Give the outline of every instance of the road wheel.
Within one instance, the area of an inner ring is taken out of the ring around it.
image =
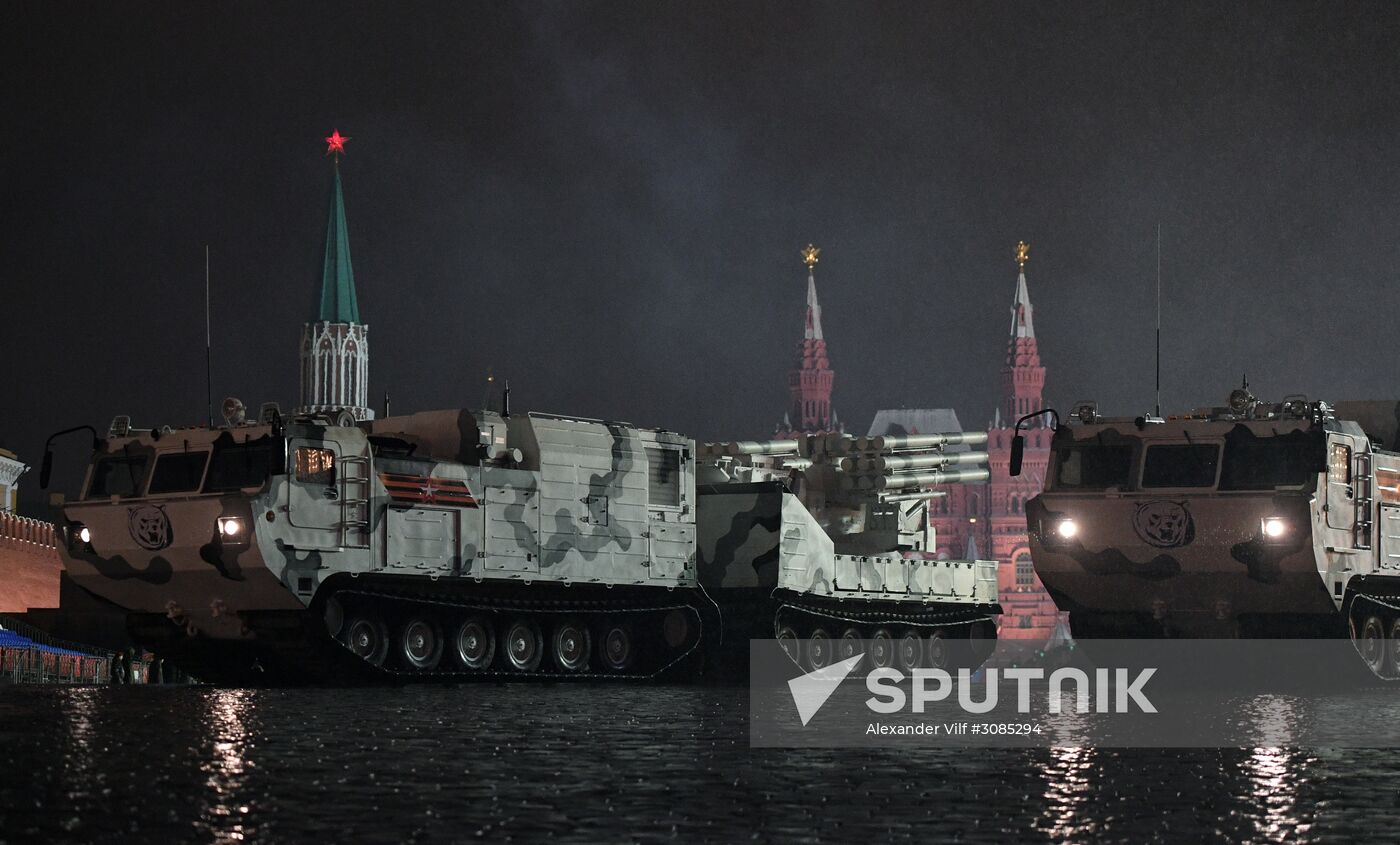
[[[1387,633],[1387,668],[1388,672],[1387,679],[1393,679],[1400,678],[1400,614],[1390,618]]]
[[[324,604],[323,615],[328,633],[333,637],[338,638],[341,634],[344,627],[345,616],[343,607],[337,598],[332,597]]]
[[[899,667],[906,672],[911,672],[915,669],[920,667],[923,656],[923,642],[918,632],[912,629],[905,632],[898,645],[897,656]]]
[[[785,654],[794,662],[799,662],[799,639],[796,631],[791,625],[782,625],[777,630],[776,637],[780,646]]]
[[[602,639],[602,656],[605,667],[614,672],[626,671],[632,664],[634,657],[634,648],[630,628],[625,625],[615,625],[608,628]]]
[[[360,616],[350,620],[345,629],[345,643],[351,651],[372,665],[382,667],[387,656],[389,646],[387,632],[382,622],[366,616]]]
[[[673,609],[665,616],[662,623],[662,632],[664,641],[671,650],[678,650],[691,639],[691,627],[690,614],[684,609]]]
[[[835,648],[835,656],[837,661],[843,661],[855,657],[862,652],[861,634],[857,629],[852,627],[844,630]]]
[[[945,631],[941,628],[936,628],[929,635],[925,645],[926,665],[932,668],[943,669],[948,669],[952,662],[952,648]]]
[[[1378,615],[1371,614],[1364,617],[1359,635],[1357,639],[1357,646],[1363,660],[1376,676],[1382,675],[1385,666],[1387,647],[1385,639],[1385,627],[1382,620]]]
[[[815,670],[823,668],[831,662],[832,652],[832,645],[830,637],[825,629],[818,627],[811,632],[807,644],[807,662],[810,669]]]
[[[871,665],[876,668],[888,668],[893,664],[895,651],[892,634],[887,628],[882,627],[875,630],[871,637],[870,648],[868,655]]]
[[[457,660],[463,668],[473,671],[483,671],[490,667],[495,654],[496,644],[494,631],[488,621],[480,617],[470,617],[458,627],[455,639]]]
[[[565,672],[579,672],[587,669],[591,650],[591,638],[586,627],[570,619],[556,625],[552,639],[554,661],[558,668]]]
[[[407,666],[415,670],[424,671],[435,669],[439,662],[443,649],[442,639],[437,627],[432,621],[422,618],[413,618],[404,625],[399,641],[400,653]]]
[[[521,619],[512,623],[505,636],[505,653],[510,668],[520,672],[533,672],[539,667],[543,652],[543,639],[538,624],[531,620]]]

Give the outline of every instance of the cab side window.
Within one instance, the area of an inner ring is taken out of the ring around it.
[[[329,449],[314,447],[300,447],[295,450],[294,463],[295,478],[298,482],[331,486],[336,482],[335,453]]]
[[[1347,484],[1351,482],[1351,448],[1345,444],[1335,443],[1330,448],[1328,468],[1328,481],[1332,483]]]

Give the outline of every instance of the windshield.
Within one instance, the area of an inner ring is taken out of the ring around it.
[[[205,465],[209,455],[206,451],[183,453],[169,453],[158,456],[148,491],[148,495],[197,491],[204,474]]]
[[[204,492],[220,492],[252,487],[262,487],[271,473],[274,441],[268,438],[244,443],[216,443],[204,487]]]
[[[1219,463],[1220,445],[1213,444],[1166,444],[1149,446],[1146,451],[1141,485],[1145,488],[1200,487],[1214,487],[1216,480],[1216,471]]]
[[[1055,488],[1066,490],[1102,490],[1112,487],[1127,488],[1132,460],[1132,445],[1128,443],[1105,444],[1095,440],[1073,442],[1055,448],[1056,466]]]
[[[148,458],[144,455],[130,455],[120,454],[99,458],[93,468],[91,481],[86,498],[93,499],[114,496],[132,496],[137,494],[140,489],[146,473]]]
[[[1238,426],[1227,435],[1219,490],[1271,490],[1277,487],[1294,487],[1315,481],[1315,476],[1323,471],[1324,451],[1320,434],[1297,430],[1284,435],[1257,437],[1246,426]]]

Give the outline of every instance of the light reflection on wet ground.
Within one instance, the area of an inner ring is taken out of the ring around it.
[[[320,839],[328,841],[529,840],[547,834],[574,841],[916,837],[927,841],[1126,840],[1321,841],[1376,837],[1400,824],[1400,763],[1393,751],[1256,749],[1134,750],[1074,748],[1008,750],[785,750],[748,748],[745,690],[557,685],[484,686],[354,690],[224,690],[201,688],[0,688],[0,842],[156,839],[232,842]]]

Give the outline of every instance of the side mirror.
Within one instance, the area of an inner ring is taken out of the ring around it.
[[[1011,445],[1009,475],[1015,477],[1021,474],[1025,444],[1025,439],[1023,435],[1017,434],[1013,437]]]
[[[53,461],[53,453],[51,449],[47,449],[44,453],[41,466],[40,477],[40,489],[48,489],[51,476]]]

